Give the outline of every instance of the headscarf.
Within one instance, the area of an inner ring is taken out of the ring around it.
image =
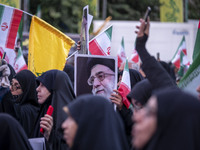
[[[130,103],[132,98],[136,100],[138,102],[143,105],[145,105],[148,100],[150,97],[152,93],[152,86],[150,82],[149,83],[148,79],[145,79],[141,81],[135,84],[136,85],[132,88],[131,92],[127,95],[128,101],[129,99]]]
[[[32,150],[32,148],[28,140],[28,138],[20,124],[14,118],[7,114],[1,113],[0,116],[0,126],[1,130],[0,139],[0,149],[3,150]]]
[[[62,142],[64,142],[63,135],[61,127],[62,122],[67,118],[66,114],[62,111],[62,107],[69,104],[75,97],[75,95],[73,89],[72,84],[68,76],[65,72],[57,70],[49,70],[37,78],[37,81],[42,83],[48,90],[51,94],[45,102],[41,107],[34,130],[33,137],[40,137],[44,136],[40,133],[40,118],[44,116],[46,113],[49,106],[50,105],[52,105],[54,109],[52,117],[53,117],[53,128],[50,137],[49,141],[53,143],[52,149],[65,149],[67,148],[65,146],[62,148],[61,143]],[[56,142],[60,142],[60,143],[56,143]]]
[[[174,70],[171,66],[171,65],[163,61],[159,61],[162,66],[169,74],[174,81],[176,80],[176,78]]]
[[[23,70],[19,72],[14,76],[14,77],[19,83],[22,89],[23,93],[16,98],[14,98],[10,91],[5,95],[2,101],[2,111],[8,113],[17,119],[20,123],[24,129],[28,137],[30,137],[31,131],[32,127],[33,129],[34,123],[35,121],[39,111],[39,105],[37,101],[36,86],[36,78],[34,74],[31,71],[27,70]]]
[[[13,77],[19,82],[19,83],[22,89],[23,93],[21,96],[20,102],[19,102],[21,105],[29,103],[29,104],[33,105],[38,106],[37,96],[36,89],[37,86],[36,81],[36,77],[31,71],[27,70],[23,70],[19,72]]]
[[[131,89],[134,87],[137,82],[139,82],[145,78],[140,74],[140,72],[134,69],[129,69],[130,79],[131,85]],[[121,72],[118,71],[118,78],[119,80],[119,77],[123,75],[123,71],[119,71]]]
[[[72,83],[72,86],[74,86],[74,67],[72,65],[68,64],[66,64],[63,70],[65,72],[66,72],[70,79]]]
[[[193,96],[189,94],[184,92],[177,88],[172,88],[168,89],[162,90],[154,94],[157,98],[157,128],[155,133],[149,145],[148,149],[151,150],[199,150],[200,148],[200,141],[199,143],[200,135],[200,101],[196,98]]]
[[[137,83],[144,79],[144,78],[140,73],[139,71],[133,69],[129,69],[130,78],[131,82],[131,87],[132,89],[135,85]]]
[[[119,115],[114,111],[113,106],[104,97],[91,95],[83,95],[79,97],[74,101],[68,105],[69,112],[72,117],[76,122],[78,125],[77,133],[76,133],[73,146],[72,146],[71,150],[127,150],[128,148],[128,144],[125,136],[125,132],[123,124]]]

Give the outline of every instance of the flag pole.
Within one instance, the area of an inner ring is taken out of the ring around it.
[[[2,6],[13,8],[19,10],[28,15],[32,17],[33,15],[27,12],[20,9],[9,6],[8,5],[0,4]]]
[[[79,51],[77,50],[68,57],[67,57],[66,61],[67,60],[77,53]]]

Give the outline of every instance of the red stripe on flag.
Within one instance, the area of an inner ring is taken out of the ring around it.
[[[198,29],[200,29],[200,21],[199,19],[199,24]]]
[[[139,59],[139,56],[137,55],[135,56],[131,59],[131,60],[136,63],[138,63]]]
[[[118,68],[121,66],[122,62],[122,60],[120,56],[118,54],[117,58],[118,56]]]
[[[180,58],[178,59],[174,62],[174,65],[178,68],[180,68]]]
[[[28,69],[26,64],[23,66],[22,66],[18,72],[20,72],[22,70],[27,70]]]
[[[122,101],[126,107],[128,109],[130,105],[130,103],[126,96],[129,94],[130,90],[130,89],[126,84],[122,82],[120,85],[120,87],[118,89],[119,93],[122,97],[123,100]]]
[[[187,55],[187,53],[186,49],[184,49],[182,50],[185,55]]]
[[[92,40],[89,44],[89,49],[92,55],[102,55],[106,56],[106,54],[102,49],[101,47],[96,40]]]
[[[13,49],[14,49],[16,37],[18,30],[21,19],[23,12],[19,10],[14,9],[13,12],[12,20],[11,21],[8,35],[6,43],[6,48]]]

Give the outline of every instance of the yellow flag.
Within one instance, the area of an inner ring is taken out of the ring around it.
[[[58,30],[41,19],[35,16],[32,17],[32,18],[29,37],[29,44],[28,65],[28,69],[30,70],[37,76],[41,75],[44,72],[48,70],[53,69],[63,70],[69,51],[71,47],[75,42],[70,38]]]
[[[16,8],[20,9],[21,1],[22,0],[0,0],[0,3],[3,4],[11,6],[15,8]]]
[[[163,22],[183,22],[183,1],[181,0],[160,0],[161,5],[160,10],[160,21]]]

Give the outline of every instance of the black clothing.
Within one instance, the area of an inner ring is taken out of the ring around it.
[[[10,91],[5,95],[2,101],[2,112],[5,112],[11,115],[17,119],[20,123],[24,129],[28,137],[30,138],[31,130],[34,126],[33,126],[39,111],[39,105],[37,101],[36,86],[36,78],[35,76],[31,71],[27,70],[23,70],[19,72],[13,77],[19,82],[23,92],[22,94],[17,96],[17,97],[12,95]]]
[[[176,77],[175,74],[174,69],[171,65],[170,63],[167,63],[163,61],[159,61],[162,66],[169,74],[171,78],[175,81],[176,81]]]
[[[131,143],[132,137],[131,132],[133,123],[131,117],[132,119],[133,112],[129,109],[126,108],[124,104],[121,110],[119,110],[119,112],[125,126],[126,135],[128,140],[129,147],[131,147]],[[138,82],[142,81],[144,79],[142,75],[136,70],[132,69],[129,69],[130,78],[131,88],[133,88],[137,83]],[[118,73],[118,76],[123,75],[123,71],[122,71]]]
[[[132,98],[136,100],[138,102],[143,105],[145,105],[148,100],[150,97],[152,93],[152,86],[149,81],[148,79],[145,79],[141,81],[135,84],[136,85],[132,88],[131,92],[127,95],[127,97],[131,103],[131,100]]]
[[[184,92],[177,88],[169,88],[171,89],[167,89],[155,92],[155,94],[154,94],[157,98],[157,127],[156,131],[151,140],[151,141],[147,147],[148,150],[199,150],[200,148],[200,141],[199,143],[200,135],[200,101],[196,98],[193,96],[189,94]]]
[[[69,64],[65,64],[65,66],[63,70],[63,71],[67,73],[72,83],[72,86],[74,86],[74,67],[73,66]]]
[[[79,97],[74,101],[68,105],[69,111],[69,112],[72,117],[76,122],[78,126],[78,127],[73,144],[71,150],[126,150],[129,148],[128,147],[124,131],[123,123],[122,123],[121,119],[118,114],[114,111],[113,106],[111,103],[109,103],[107,99],[101,96],[87,95],[83,95]]]
[[[10,70],[10,74],[8,78],[10,82],[11,82],[16,73],[13,67],[9,64],[7,64]]]
[[[129,69],[130,78],[131,88],[132,89],[135,85],[136,83],[144,79],[144,77],[140,74],[141,73],[134,69]],[[118,73],[118,80],[119,78],[119,77],[123,75],[123,71],[119,72]]]
[[[148,37],[145,33],[144,36],[136,39],[136,49],[142,61],[142,68],[152,86],[153,89],[165,88],[166,87],[172,86],[176,86],[176,85],[175,81],[174,81],[163,67],[158,62],[155,58],[148,53],[145,47],[146,42]]]
[[[48,144],[49,142],[50,149],[54,150],[65,150],[68,148],[63,138],[63,133],[61,127],[62,122],[66,119],[67,115],[63,112],[62,108],[70,103],[75,97],[75,96],[71,82],[68,76],[64,71],[55,70],[51,70],[44,73],[40,76],[37,79],[37,81],[42,83],[49,91],[51,94],[47,99],[41,106],[41,108],[38,116],[36,121],[34,130],[32,134],[32,137],[43,137],[43,136],[40,132],[40,118],[44,116],[46,113],[49,106],[50,105],[52,105],[54,109],[52,117],[53,117],[53,126],[49,139]]]
[[[32,148],[28,140],[28,138],[26,134],[20,124],[11,116],[7,114],[1,113],[0,114],[0,127],[1,131],[0,138],[0,149],[3,150],[32,150]]]
[[[132,97],[133,98],[137,101],[141,103],[143,105],[147,102],[151,95],[153,90],[157,90],[163,88],[172,87],[176,86],[175,80],[173,80],[169,74],[155,58],[148,53],[145,47],[146,42],[148,38],[148,37],[145,33],[144,36],[136,39],[136,49],[142,61],[142,68],[147,78],[146,80],[142,81],[135,85],[135,86],[127,96],[127,97],[130,101]]]
[[[130,78],[131,82],[131,90],[135,85],[135,84],[139,82],[145,78],[139,73],[141,72],[137,72],[139,71],[133,69],[129,69]]]

